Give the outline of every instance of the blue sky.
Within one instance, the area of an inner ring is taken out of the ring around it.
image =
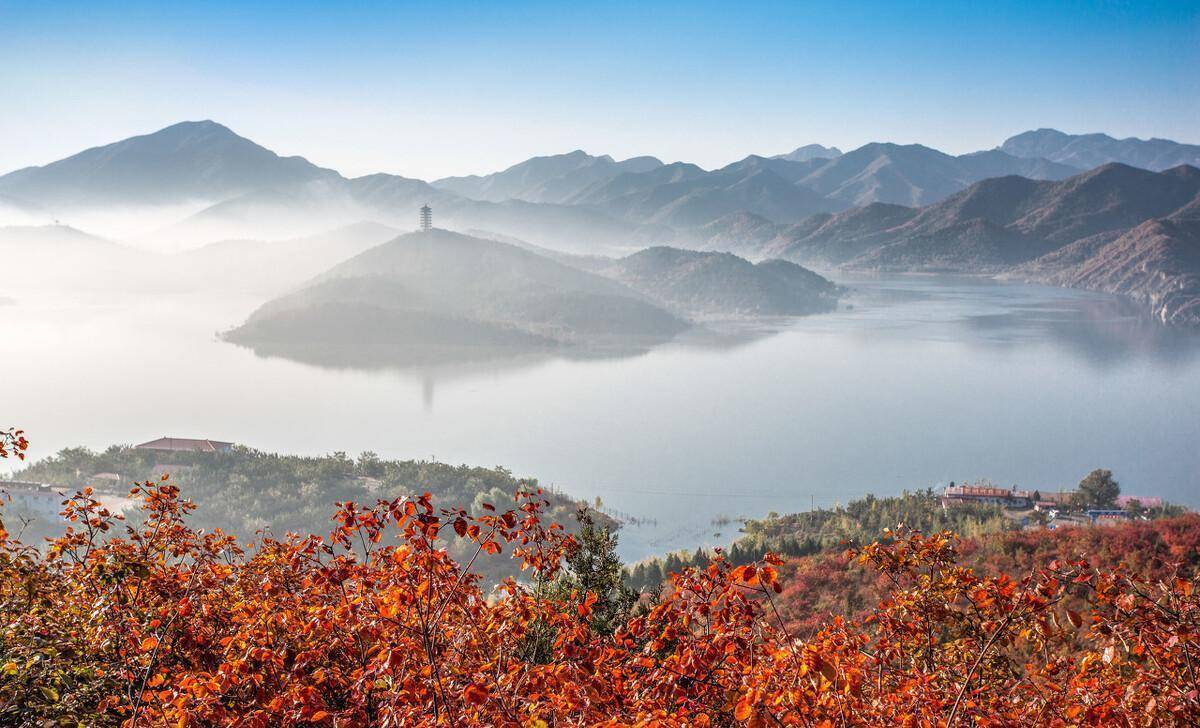
[[[654,3],[518,2],[198,3],[0,2],[0,171],[47,162],[88,147],[189,119],[212,118],[281,153],[301,155],[349,174],[384,171],[422,178],[491,171],[531,156],[580,149],[622,157],[645,153],[714,167],[753,153],[774,154],[811,142],[850,148],[872,141],[918,142],[956,153],[997,146],[1008,135],[1036,127],[1200,142],[1200,2],[827,2]]]

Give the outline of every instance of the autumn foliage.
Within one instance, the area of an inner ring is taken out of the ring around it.
[[[1149,579],[1125,567],[1098,568],[1082,558],[1045,562],[1018,576],[982,575],[961,564],[956,536],[899,530],[848,555],[846,569],[868,569],[889,585],[879,602],[856,618],[835,617],[802,638],[790,630],[782,614],[779,558],[733,568],[723,561],[675,574],[664,594],[625,611],[617,624],[598,630],[592,617],[610,595],[534,586],[553,582],[578,541],[541,517],[544,502],[537,492],[519,494],[517,509],[477,517],[418,498],[340,505],[331,537],[264,538],[245,551],[232,537],[188,528],[189,505],[166,478],[137,487],[145,517],[128,527],[84,491],[68,501],[69,532],[40,552],[5,538],[0,544],[0,725],[281,726],[852,725],[1194,725],[1200,722],[1200,606],[1195,575],[1181,568]],[[444,546],[451,539],[470,543],[473,555],[507,553],[523,565],[526,578],[486,593],[469,560],[456,564]]]

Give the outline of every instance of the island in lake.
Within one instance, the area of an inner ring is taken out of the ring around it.
[[[585,270],[513,244],[435,229],[400,236],[338,264],[294,291],[266,302],[240,326],[223,334],[225,340],[252,348],[258,353],[326,364],[354,365],[403,365],[479,359],[552,352],[568,356],[612,356],[639,352],[667,341],[692,326],[692,315],[803,314],[835,308],[839,289],[833,283],[793,263],[774,261],[753,264],[730,254],[654,248],[620,259],[580,258],[601,272]]]

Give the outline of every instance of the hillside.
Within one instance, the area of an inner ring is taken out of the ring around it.
[[[800,315],[832,310],[837,305],[838,287],[828,280],[796,264],[781,260],[768,260],[755,264],[728,253],[701,252],[665,247],[652,247],[615,261],[600,271],[643,293],[667,308],[692,316]]]
[[[264,304],[242,325],[224,335],[227,340],[250,347],[262,354],[277,354],[305,360],[380,365],[553,351],[580,354],[635,350],[666,341],[688,325],[619,283],[573,268],[512,245],[439,230],[404,235],[339,264],[296,291]]]
[[[516,478],[504,468],[484,468],[425,461],[383,459],[369,452],[352,459],[343,454],[312,457],[265,452],[239,446],[226,453],[157,452],[116,444],[98,453],[82,447],[68,448],[26,466],[15,474],[16,479],[52,484],[67,494],[96,483],[95,473],[117,473],[123,480],[113,485],[121,496],[136,481],[159,479],[169,469],[175,485],[199,506],[191,515],[192,525],[212,531],[218,528],[248,543],[265,529],[279,536],[291,533],[327,535],[331,529],[329,505],[349,500],[368,504],[378,498],[415,497],[428,492],[444,504],[481,514],[484,501],[502,508],[514,507],[514,493],[521,488],[538,488],[535,478]],[[572,528],[578,503],[565,496],[552,493],[547,495],[555,519]],[[493,581],[516,572],[511,563],[487,562],[483,570]],[[56,536],[53,523],[37,523],[36,532]]]
[[[399,230],[379,223],[364,221],[314,235],[280,240],[263,240],[245,239],[223,240],[164,257],[162,261],[163,273],[179,286],[200,285],[213,290],[233,290],[259,292],[277,295],[298,285],[336,264],[396,237]]]
[[[1114,162],[1156,171],[1162,171],[1181,165],[1200,166],[1200,145],[1184,144],[1164,139],[1114,138],[1106,134],[1097,133],[1076,135],[1046,128],[1025,132],[1009,138],[1001,145],[1000,150],[1019,157],[1040,157],[1083,169],[1087,169]]]
[[[984,574],[1005,574],[1014,579],[1053,562],[1067,563],[1083,554],[1100,568],[1114,568],[1123,563],[1149,580],[1172,577],[1171,563],[1180,561],[1183,574],[1195,575],[1200,568],[1200,515],[1190,514],[1111,526],[1086,526],[1049,530],[990,532],[964,539],[958,547],[962,564]],[[855,567],[844,548],[833,548],[822,552],[790,559],[779,570],[786,585],[780,597],[781,612],[791,628],[801,634],[811,634],[822,628],[833,615],[849,618],[862,617],[890,591],[892,584],[884,575]],[[1069,606],[1079,610],[1085,602],[1074,598]]]
[[[786,578],[779,607],[793,630],[810,635],[834,617],[859,618],[882,598],[892,584],[882,575],[856,568],[846,549],[888,539],[888,533],[904,527],[928,534],[952,532],[963,539],[960,548],[964,563],[984,573],[1021,577],[1034,566],[1058,559],[1064,562],[1085,553],[1099,565],[1113,567],[1124,561],[1143,574],[1161,576],[1169,573],[1170,560],[1183,558],[1189,573],[1200,568],[1200,515],[1170,505],[1145,512],[1144,518],[1115,525],[1023,529],[1020,521],[1008,516],[1000,505],[967,504],[945,509],[931,489],[890,497],[865,496],[837,508],[774,516],[745,522],[740,536],[721,553],[734,566],[759,562],[770,552],[786,559],[779,572]],[[649,590],[688,567],[706,568],[716,559],[713,550],[699,549],[641,561],[626,568],[625,581],[632,589]]]
[[[0,282],[8,286],[34,287],[45,284],[67,284],[77,288],[101,288],[114,285],[117,281],[136,280],[138,275],[147,271],[152,258],[144,252],[65,225],[0,226],[0,255],[7,263],[0,268]]]
[[[1167,218],[1149,220],[1109,240],[1102,236],[1086,238],[1041,259],[1033,261],[1019,271],[1024,277],[1058,285],[1102,291],[1127,296],[1148,308],[1154,318],[1167,324],[1200,326],[1200,220],[1178,220]]]
[[[1058,182],[1037,181],[1015,176],[987,179],[932,205],[916,208],[874,204],[830,216],[817,216],[790,229],[777,228],[773,247],[763,253],[859,268],[899,270],[953,270],[965,272],[995,272],[1032,259],[1093,235],[1128,229],[1148,219],[1166,216],[1188,207],[1200,192],[1200,170],[1186,166],[1159,173],[1112,164]]]

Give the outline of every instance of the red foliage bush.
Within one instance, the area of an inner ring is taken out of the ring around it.
[[[610,634],[593,631],[589,617],[602,595],[576,593],[551,598],[510,580],[494,595],[483,594],[478,578],[447,556],[441,537],[469,540],[475,554],[508,550],[532,573],[550,579],[575,542],[560,528],[542,523],[540,497],[524,493],[519,510],[473,518],[461,510],[437,510],[427,497],[340,507],[333,536],[266,539],[246,553],[230,537],[187,528],[188,505],[167,480],[139,487],[146,521],[117,537],[117,520],[84,491],[66,506],[75,527],[43,555],[6,539],[0,546],[0,723],[7,725],[249,726],[550,725],[1108,725],[1195,724],[1199,719],[1196,578],[1162,572],[1152,581],[1124,567],[1098,569],[1078,557],[1032,566],[1024,576],[982,576],[960,564],[955,536],[900,531],[847,557],[889,583],[882,600],[858,619],[833,618],[802,640],[787,629],[780,607],[779,559],[731,569],[724,562],[674,575],[668,595],[632,614]]]

